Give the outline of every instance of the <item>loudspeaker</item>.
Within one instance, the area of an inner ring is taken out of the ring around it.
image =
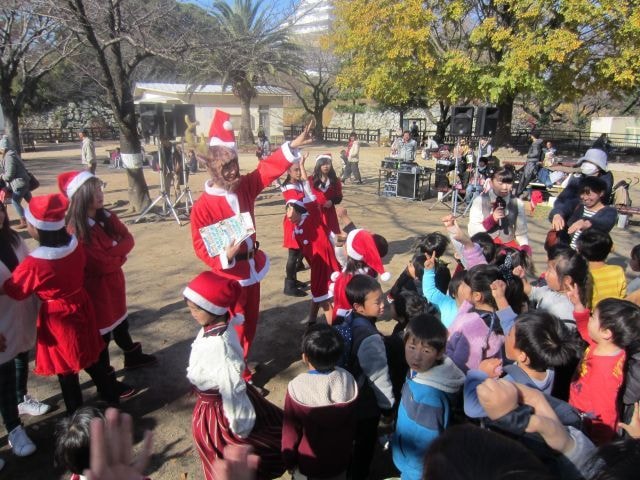
[[[396,196],[399,197],[414,199],[416,198],[418,181],[418,175],[415,173],[411,173],[399,172],[397,180],[397,187]]]
[[[475,127],[475,136],[482,136],[487,137],[495,134],[497,128],[499,113],[499,109],[496,107],[478,107],[477,111]]]
[[[140,121],[143,135],[146,137],[159,135],[159,114],[158,109],[156,104],[140,104]]]
[[[450,135],[463,136],[467,136],[471,134],[474,114],[474,106],[456,106],[458,107],[453,107],[450,124]]]

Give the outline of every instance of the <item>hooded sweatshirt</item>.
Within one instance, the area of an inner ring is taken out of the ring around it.
[[[433,440],[446,429],[449,423],[451,414],[451,402],[464,383],[464,373],[446,356],[442,363],[424,372],[416,373],[408,378],[404,385],[397,417],[396,429],[392,438],[392,455],[395,466],[401,471],[402,479],[417,480],[422,478],[423,461],[425,453]]]
[[[288,470],[298,468],[302,474],[308,477],[323,478],[333,477],[347,470],[351,457],[356,421],[355,407],[358,394],[357,383],[351,374],[342,368],[336,367],[333,371],[326,373],[311,371],[299,375],[289,383],[285,399],[282,444],[283,459]]]

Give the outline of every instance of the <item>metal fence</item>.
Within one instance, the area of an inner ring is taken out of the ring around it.
[[[363,129],[337,128],[323,127],[323,137],[324,141],[339,142],[347,142],[351,133],[354,132],[357,134],[359,140],[363,142],[380,144],[381,140],[381,129]],[[284,128],[284,134],[286,138],[294,138],[302,132],[304,125],[291,125]]]
[[[22,146],[22,150],[28,150],[34,148],[37,143],[55,143],[74,142],[78,140],[79,129],[75,128],[53,128],[41,129],[23,128],[20,132]],[[95,127],[93,128],[87,128],[90,136],[93,140],[115,140],[119,139],[119,132],[116,128],[110,127]]]

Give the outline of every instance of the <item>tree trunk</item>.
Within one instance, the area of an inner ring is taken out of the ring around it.
[[[404,117],[404,110],[399,110],[399,126],[400,130],[404,131],[403,123]]]
[[[324,140],[324,136],[323,115],[323,109],[314,111],[314,117],[316,125],[315,124],[314,134],[315,140]]]
[[[147,184],[144,175],[142,167],[130,168],[125,162],[128,185],[128,196],[130,205],[129,209],[130,213],[141,212],[151,203]],[[123,103],[122,122],[119,122],[120,130],[120,146],[122,154],[138,154],[141,158],[141,145],[137,130],[133,101]]]
[[[251,126],[251,116],[250,111],[251,99],[251,95],[243,94],[239,95],[241,103],[241,124],[237,143],[242,146],[254,145],[254,138]]]
[[[352,104],[353,108],[351,116],[351,130],[354,131],[355,129],[355,125],[356,107],[356,99],[352,100]]]
[[[499,113],[496,131],[492,141],[494,147],[510,144],[511,138],[511,131],[512,115],[515,96],[513,95],[508,95],[497,104],[497,108],[499,109]]]
[[[21,150],[19,127],[18,111],[14,107],[11,97],[3,95],[0,100],[0,104],[4,118],[5,128],[4,126],[5,133],[9,140],[9,144],[13,150],[20,154]]]

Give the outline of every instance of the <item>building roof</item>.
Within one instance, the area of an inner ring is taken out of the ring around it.
[[[188,88],[192,85],[186,84],[162,83],[144,82],[137,82],[135,86],[135,90],[142,90],[159,92],[173,94],[187,94],[191,93]],[[197,87],[193,92],[195,94],[232,94],[231,86],[227,86],[223,88],[223,84],[211,84]],[[289,91],[283,88],[272,86],[255,86],[258,95],[290,96],[292,94]]]

